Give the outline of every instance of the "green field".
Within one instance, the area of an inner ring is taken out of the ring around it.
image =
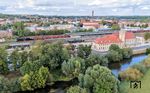
[[[137,89],[134,89],[130,88],[130,82],[123,82],[121,83],[122,89],[120,90],[125,91],[120,93],[150,93],[150,70],[148,70],[146,74],[144,76],[140,81],[141,81],[141,88]]]

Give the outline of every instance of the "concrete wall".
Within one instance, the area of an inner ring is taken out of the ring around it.
[[[146,49],[141,49],[137,50],[133,50],[133,55],[136,55],[146,53]]]

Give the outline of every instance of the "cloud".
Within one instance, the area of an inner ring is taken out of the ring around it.
[[[60,0],[1,0],[0,5],[0,12],[3,13],[20,13],[37,14],[56,15],[91,15],[91,11],[94,10],[96,15],[131,15],[138,14],[138,15],[149,14],[150,16],[150,12],[149,12],[145,10],[150,10],[150,1],[148,0],[64,0],[66,1]]]
[[[140,9],[145,10],[149,10],[150,8],[150,7],[146,6],[145,6]]]
[[[117,9],[112,9],[112,11],[117,12],[119,10]]]

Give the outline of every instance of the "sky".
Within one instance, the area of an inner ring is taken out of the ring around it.
[[[114,15],[123,16],[142,15],[150,15],[150,0],[0,0],[0,13],[11,14],[34,14],[45,15],[49,15],[68,16],[90,16],[92,15],[92,11],[94,10],[95,16],[107,16]]]

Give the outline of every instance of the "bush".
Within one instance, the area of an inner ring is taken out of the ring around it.
[[[130,68],[124,71],[119,73],[119,78],[120,76],[121,80],[136,80],[140,79],[143,75],[143,73],[141,73],[138,69],[132,68]]]
[[[150,54],[150,48],[147,48],[146,50],[146,54]]]
[[[109,47],[109,51],[107,55],[105,56],[108,57],[109,61],[116,62],[118,62],[124,59],[128,59],[131,58],[131,57],[133,53],[132,49],[131,48],[127,48],[121,49],[118,45],[114,44],[113,44]]]
[[[144,65],[140,64],[136,64],[131,67],[138,70],[142,73],[145,74],[145,73],[147,70],[147,69]]]
[[[150,68],[150,58],[148,58],[146,59],[141,63],[147,68]]]
[[[82,88],[78,86],[72,86],[74,87],[70,87],[67,91],[67,93],[88,93],[86,89],[84,88]]]
[[[130,48],[126,48],[122,49],[122,54],[124,59],[126,59],[131,58],[131,57],[133,53],[132,49]]]
[[[121,80],[136,80],[142,77],[150,67],[150,57],[147,58],[140,63],[138,64],[133,65],[133,66],[128,69],[124,71],[119,73],[119,78],[121,78]]]

